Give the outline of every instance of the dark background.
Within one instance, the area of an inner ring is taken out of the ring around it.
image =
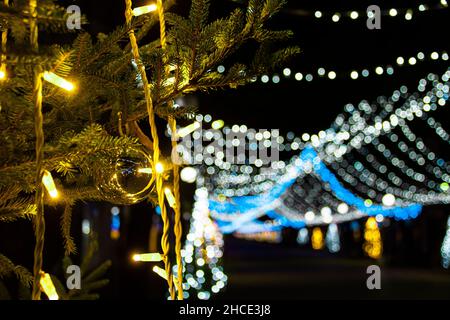
[[[224,119],[227,124],[245,124],[250,128],[279,129],[283,132],[292,131],[299,135],[304,132],[315,133],[328,127],[346,103],[357,103],[364,98],[372,102],[378,95],[389,95],[403,84],[415,89],[419,80],[431,72],[442,74],[449,64],[441,62],[419,62],[414,66],[396,67],[395,60],[398,56],[409,57],[422,50],[426,55],[433,51],[449,50],[448,38],[449,24],[448,10],[417,13],[411,21],[406,21],[400,13],[396,18],[382,17],[381,30],[368,30],[365,19],[351,20],[343,17],[339,23],[331,23],[331,14],[319,20],[311,16],[296,15],[294,10],[321,11],[325,14],[350,10],[364,11],[368,5],[378,4],[382,9],[412,7],[416,8],[421,3],[435,4],[439,1],[329,1],[324,0],[290,1],[284,10],[270,23],[277,29],[288,28],[296,32],[292,43],[301,47],[302,53],[288,64],[294,74],[298,71],[314,73],[320,66],[340,72],[391,64],[395,67],[395,75],[371,76],[367,78],[329,80],[325,78],[308,82],[283,79],[282,69],[276,70],[282,79],[279,84],[257,82],[236,90],[217,91],[197,96],[200,113],[213,115],[214,119]],[[229,277],[228,288],[217,296],[224,299],[266,298],[357,298],[450,298],[450,274],[440,267],[440,248],[449,211],[447,206],[427,207],[417,220],[404,222],[392,222],[382,230],[385,252],[382,260],[378,262],[364,258],[360,243],[351,242],[349,226],[345,224],[341,226],[342,251],[337,254],[313,251],[307,247],[300,248],[296,243],[294,230],[285,230],[283,243],[277,245],[243,241],[229,236],[225,238],[224,268]],[[81,249],[81,219],[90,217],[99,236],[101,250],[97,260],[113,259],[113,266],[109,275],[112,283],[102,294],[102,299],[161,299],[165,293],[165,282],[153,275],[148,264],[137,265],[130,262],[130,253],[146,250],[154,210],[144,204],[123,210],[121,236],[117,242],[109,238],[110,204],[82,204],[74,212],[74,233]],[[79,5],[90,23],[86,28],[90,33],[109,32],[115,26],[124,22],[123,14],[124,6],[121,0],[80,0],[64,2]],[[31,268],[33,235],[30,223],[22,222],[14,225],[14,234],[22,237],[13,244],[4,239],[12,232],[9,226],[0,225],[0,251],[19,263]],[[47,211],[46,270],[56,273],[58,269],[57,263],[62,256],[62,242],[58,235],[59,211]],[[382,264],[383,276],[381,291],[369,292],[365,286],[367,265]],[[212,1],[213,16],[221,16],[237,4],[226,0]],[[192,201],[192,186],[184,186],[183,211],[188,218]],[[179,13],[187,12],[189,1],[180,1],[172,10]],[[445,127],[449,111],[444,111],[439,117]]]

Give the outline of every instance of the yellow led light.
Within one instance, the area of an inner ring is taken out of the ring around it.
[[[178,130],[177,132],[177,136],[182,138],[188,135],[196,130],[201,126],[199,122],[195,122],[185,127]]]
[[[165,194],[168,202],[171,208],[176,208],[176,200],[172,192],[169,188],[165,188],[164,191]]]
[[[363,244],[363,248],[365,252],[368,256],[372,258],[377,259],[381,257],[383,248],[382,243],[381,234],[379,230],[377,220],[373,217],[369,217],[365,225],[365,229],[364,234],[365,243]]]
[[[72,91],[75,88],[73,84],[59,76],[51,72],[47,72],[46,70],[43,75],[44,80],[57,86],[68,91]]]
[[[134,260],[132,261],[141,262],[157,262],[162,261],[162,255],[159,253],[147,253],[143,254],[134,254],[132,258]]]
[[[56,291],[56,289],[53,283],[49,274],[41,271],[40,284],[41,289],[47,296],[49,300],[59,300],[59,297]]]
[[[0,80],[5,80],[6,78],[6,72],[4,66],[1,66],[0,69]]]
[[[150,168],[139,168],[138,171],[138,173],[151,174],[152,174],[152,169]]]
[[[311,241],[313,249],[318,250],[319,250],[323,249],[324,245],[324,239],[323,234],[320,228],[318,227],[317,227],[313,229],[312,238],[311,236]]]
[[[50,172],[46,170],[45,169],[42,179],[42,181],[49,194],[52,198],[57,198],[58,196],[58,192],[55,185],[54,181]]]
[[[157,274],[163,278],[163,279],[167,280],[167,274],[165,270],[157,266],[154,266],[152,270]]]
[[[160,174],[164,172],[164,167],[162,163],[158,162],[156,165],[156,169],[155,167],[157,173]]]
[[[213,121],[211,125],[212,129],[217,130],[221,129],[224,125],[224,121],[222,120],[216,120],[214,121]]]
[[[155,4],[150,4],[150,5],[138,7],[134,9],[133,10],[133,14],[134,16],[138,16],[146,14],[157,10],[157,5]]]

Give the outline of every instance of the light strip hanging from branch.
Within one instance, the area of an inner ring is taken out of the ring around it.
[[[2,32],[1,39],[1,45],[0,64],[0,81],[5,80],[7,77],[6,64],[6,48],[7,42],[8,30],[5,26],[5,30]],[[5,6],[9,6],[9,0],[4,0],[4,2]]]
[[[173,188],[174,194],[172,207],[175,213],[174,225],[175,241],[175,250],[177,265],[177,274],[176,283],[178,296],[178,300],[183,300],[184,296],[183,291],[183,264],[181,252],[182,242],[182,228],[181,217],[180,194],[180,177],[179,166],[175,163],[173,163]],[[164,11],[162,0],[157,0],[157,4],[160,26],[160,32],[161,46],[163,50],[163,60],[165,67],[165,73],[167,77],[170,73],[171,67],[168,62],[167,50],[166,31]],[[174,133],[177,127],[175,118],[170,115],[168,119],[169,126]],[[171,138],[172,150],[177,150],[177,138]],[[175,81],[173,85],[178,85]],[[173,103],[173,101],[169,103]]]
[[[137,65],[137,68],[142,80],[143,88],[145,97],[149,123],[153,142],[153,162],[158,165],[160,157],[159,138],[156,125],[155,114],[151,93],[151,88],[146,73],[145,67],[140,57],[139,48],[132,24],[133,13],[131,0],[125,0],[126,7],[125,12],[126,23],[129,30],[129,38],[134,60]],[[158,203],[161,210],[161,216],[163,223],[163,234],[161,238],[161,245],[163,252],[163,260],[165,267],[165,271],[167,275],[167,280],[170,296],[173,301],[175,298],[175,291],[173,283],[172,268],[169,256],[170,249],[169,234],[170,223],[165,202],[163,186],[163,176],[156,167],[155,173],[156,183],[156,187],[158,198]]]
[[[43,196],[43,184],[42,180],[43,176],[43,159],[44,155],[43,151],[44,141],[42,103],[42,68],[38,63],[34,68],[34,79],[33,98],[35,111],[36,157],[36,169],[35,186],[36,190],[35,195],[36,215],[34,219],[35,232],[36,244],[35,242],[33,273],[34,277],[33,281],[32,296],[33,300],[41,300],[41,288],[40,284],[43,259],[43,254],[45,235],[44,201]],[[37,0],[29,0],[30,45],[33,51],[37,54],[39,49],[38,40],[37,5]]]

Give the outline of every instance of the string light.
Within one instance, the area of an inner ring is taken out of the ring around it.
[[[344,78],[348,77],[353,80],[359,79],[359,73],[364,79],[370,76],[370,70],[373,70],[375,74],[380,75],[384,74],[390,76],[394,74],[395,68],[390,64],[386,64],[386,65],[369,68],[364,68],[359,70],[353,70],[345,72],[330,71],[328,74],[328,79],[333,80],[338,77]],[[448,61],[448,54],[445,52],[438,53],[436,50],[427,55],[420,51],[414,56],[407,58],[408,65],[413,66],[419,62],[430,61],[437,61],[440,57],[442,61]],[[314,80],[312,74],[308,73],[305,78],[303,72],[296,72],[294,78],[297,81],[307,80],[307,82]],[[405,65],[405,58],[399,56],[393,64],[397,64],[399,67]],[[323,77],[326,73],[324,67],[319,67],[316,72],[320,76],[319,78]],[[270,75],[263,75],[261,78],[261,82],[268,83],[271,77]],[[281,78],[277,75],[272,75],[273,80],[275,76],[275,81],[271,81],[276,84],[281,83]],[[285,75],[286,79],[291,79],[290,75],[293,72],[289,69],[289,75]],[[285,70],[289,68],[284,68],[283,74],[285,74]]]
[[[51,197],[55,199],[58,198],[58,192],[56,187],[52,176],[50,172],[46,170],[43,173],[42,181],[46,189]]]
[[[393,8],[386,10],[381,11],[381,15],[393,18],[397,16],[400,12],[405,12],[405,20],[411,20],[415,10],[422,12],[429,10],[442,10],[447,8],[448,6],[447,0],[441,0],[437,2],[432,8],[422,4],[417,7],[417,9],[413,8]],[[331,20],[334,22],[339,22],[341,17],[348,17],[352,20],[356,20],[360,16],[366,15],[370,18],[373,18],[373,12],[359,11],[353,10],[349,11],[330,13],[324,13],[321,11],[316,11],[312,12],[306,11],[302,11],[302,15],[313,15],[316,19],[320,19],[325,16],[331,16]],[[291,14],[297,14],[294,10]]]
[[[167,200],[171,208],[175,209],[177,207],[177,203],[175,198],[172,192],[169,188],[165,188],[164,191]]]
[[[185,283],[183,283],[185,298],[188,298],[190,293],[195,293],[199,299],[206,300],[210,298],[212,293],[216,294],[222,290],[226,285],[228,278],[224,273],[220,263],[223,253],[223,237],[217,226],[211,219],[209,215],[208,204],[208,191],[204,187],[199,187],[195,192],[195,200],[189,230],[186,236],[186,241],[182,251],[183,261],[185,265]],[[202,183],[198,181],[199,186]]]
[[[177,136],[181,138],[182,138],[190,134],[201,127],[201,126],[200,122],[197,121],[185,127],[178,130],[177,131]]]
[[[59,300],[59,296],[58,295],[55,287],[51,278],[49,274],[42,271],[41,270],[40,277],[40,283],[41,289],[47,296],[49,300]]]
[[[154,272],[161,277],[166,280],[167,280],[167,275],[166,271],[158,266],[154,266],[152,269],[153,271]]]
[[[140,168],[136,171],[138,171],[138,173],[151,174],[152,174],[152,168]]]
[[[157,5],[155,4],[151,4],[149,5],[138,7],[132,10],[134,16],[138,16],[143,15],[148,13],[153,12],[157,10]]]
[[[159,253],[147,253],[143,254],[135,254],[132,256],[132,260],[136,262],[159,262],[163,260],[163,258],[161,254]]]
[[[5,80],[6,78],[6,70],[5,66],[1,65],[0,68],[0,81]]]
[[[220,130],[224,125],[224,121],[222,120],[216,120],[214,121],[213,121],[211,125],[212,129],[216,130]]]
[[[393,17],[397,16],[398,12],[395,8],[393,8],[389,10],[389,14],[392,18]]]
[[[72,91],[76,88],[73,84],[61,77],[52,72],[45,71],[43,74],[43,78],[48,82],[53,84],[67,91]]]

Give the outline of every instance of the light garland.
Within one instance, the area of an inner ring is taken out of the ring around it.
[[[348,71],[337,71],[337,68],[329,68],[328,70],[323,67],[319,67],[314,71],[309,70],[293,71],[289,68],[284,68],[281,73],[276,73],[271,75],[265,74],[259,77],[260,83],[267,84],[269,83],[278,84],[283,80],[294,80],[298,82],[310,82],[327,79],[329,80],[342,79],[352,80],[365,79],[371,77],[379,77],[384,75],[391,76],[395,75],[395,68],[401,68],[408,65],[413,66],[420,62],[430,61],[428,62],[448,61],[449,59],[448,53],[444,51],[433,51],[427,54],[421,51],[416,54],[405,58],[399,55],[392,64],[379,65],[373,67],[359,68],[353,68]],[[252,82],[256,82],[258,79],[254,78]]]
[[[336,23],[343,21],[344,19],[348,21],[356,21],[360,19],[374,18],[374,11],[367,10],[363,11],[359,10],[337,11],[328,11],[324,12],[319,10],[314,11],[298,10],[291,10],[288,12],[294,15],[309,16],[314,17],[318,21],[324,21]],[[448,8],[447,0],[435,1],[433,5],[422,4],[412,7],[401,8],[397,7],[392,7],[380,10],[380,14],[384,17],[397,18],[402,18],[407,21],[411,21],[415,16],[424,12],[430,11],[443,10]]]
[[[208,201],[208,191],[204,188],[199,187],[195,193],[195,202],[189,229],[184,247],[181,251],[184,263],[185,281],[183,284],[184,292],[184,298],[189,298],[191,294],[195,294],[195,297],[201,300],[208,300],[212,294],[217,294],[226,286],[228,278],[224,273],[220,264],[223,254],[223,240],[222,235],[216,225],[209,216]]]

